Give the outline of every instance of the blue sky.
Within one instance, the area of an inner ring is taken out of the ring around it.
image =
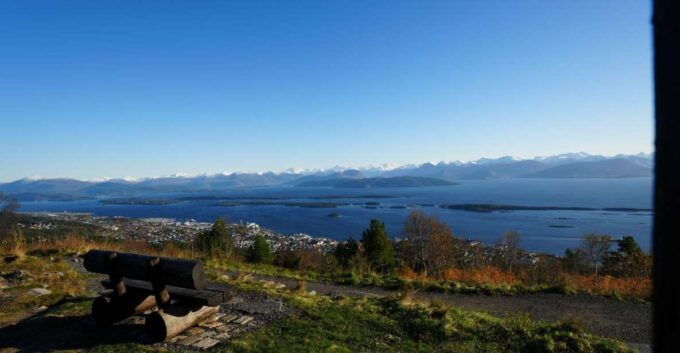
[[[510,155],[522,157],[580,151],[608,154],[652,152],[651,12],[649,1],[290,1],[67,1],[0,1],[0,182],[29,176],[85,178],[164,175],[180,172],[263,171],[289,168],[463,160]]]

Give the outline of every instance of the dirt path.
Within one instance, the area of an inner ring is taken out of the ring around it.
[[[599,296],[583,295],[539,294],[507,296],[487,295],[446,294],[429,292],[416,292],[415,298],[426,301],[437,300],[465,309],[480,310],[499,316],[515,313],[526,313],[536,320],[553,321],[570,319],[578,322],[589,331],[600,336],[615,338],[627,342],[633,347],[641,351],[651,351],[650,345],[652,337],[651,318],[651,304],[616,300]],[[381,297],[394,294],[395,292],[375,287],[355,287],[323,283],[307,282],[308,289],[324,295],[371,296]],[[284,278],[265,276],[254,276],[259,279],[275,280],[289,286],[295,286],[297,281]]]

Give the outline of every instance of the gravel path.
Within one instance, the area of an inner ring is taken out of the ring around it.
[[[600,336],[615,338],[627,342],[630,346],[643,352],[651,350],[652,331],[651,322],[652,318],[651,305],[647,303],[624,301],[597,296],[583,295],[541,294],[519,295],[512,296],[448,294],[429,292],[416,292],[414,298],[425,301],[438,300],[465,309],[480,310],[499,316],[515,313],[526,313],[536,320],[551,321],[570,319],[578,322],[589,331]],[[307,282],[307,288],[321,294],[328,295],[367,296],[381,297],[395,294],[395,292],[375,287],[357,287],[311,282]],[[266,276],[254,276],[258,279],[274,280],[294,287],[298,281],[283,278]]]

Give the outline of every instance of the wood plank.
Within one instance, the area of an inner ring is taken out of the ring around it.
[[[109,274],[115,271],[124,277],[139,280],[150,281],[153,274],[151,270],[150,261],[158,257],[152,256],[93,249],[88,252],[84,257],[84,266],[88,271],[98,273]],[[161,257],[158,266],[161,279],[165,284],[180,287],[194,289],[203,289],[206,285],[203,263],[197,260],[192,260],[173,258]],[[111,267],[112,263],[109,259],[115,257],[115,269]]]
[[[205,290],[190,289],[173,286],[167,286],[168,291],[171,299],[185,300],[208,306],[213,306],[218,305],[224,301],[225,293],[217,291]],[[142,291],[152,293],[152,286],[150,282],[125,278],[126,287],[130,292],[131,290]],[[111,289],[112,286],[110,280],[107,279],[100,282],[104,288]]]

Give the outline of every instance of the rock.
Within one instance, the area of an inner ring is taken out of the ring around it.
[[[20,281],[22,280],[31,278],[31,277],[27,272],[19,270],[14,270],[14,271],[7,273],[1,274],[0,277],[1,277],[9,281]]]
[[[175,343],[179,341],[187,338],[187,336],[183,335],[176,335],[178,336],[171,337],[171,338],[166,341],[170,343]]]
[[[177,343],[181,345],[190,345],[202,339],[203,337],[199,335],[194,335],[185,338],[176,342]]]
[[[317,294],[316,291],[312,290],[308,292],[308,295],[313,296],[315,296]]]
[[[229,323],[237,319],[238,317],[237,315],[229,314],[231,315],[226,315],[220,319],[225,323]]]
[[[36,288],[34,288],[29,291],[29,294],[35,296],[42,296],[51,294],[51,291],[47,289],[38,287]]]
[[[36,313],[42,312],[48,309],[46,306],[39,306],[41,307],[37,307],[32,310],[35,314]]]
[[[221,326],[225,324],[222,322],[203,322],[199,324],[199,326],[212,329]]]
[[[228,326],[225,324],[221,325],[223,326],[219,326],[214,329],[219,333],[223,333],[226,332],[230,330],[229,326]]]
[[[278,289],[282,289],[286,287],[287,286],[283,283],[278,282],[274,282],[274,284],[273,288]]]
[[[227,314],[223,313],[221,313],[219,312],[214,314],[205,320],[205,322],[213,322],[218,320]]]
[[[212,338],[205,338],[193,344],[193,347],[200,349],[207,349],[212,347],[219,343],[219,341]]]
[[[222,341],[222,340],[226,340],[226,339],[230,338],[230,333],[225,331],[213,337],[214,339]]]
[[[234,323],[241,325],[244,325],[252,321],[253,319],[253,317],[245,315],[244,315],[235,320]]]
[[[8,288],[9,286],[9,285],[6,280],[2,277],[0,277],[0,289]]]
[[[227,282],[230,282],[232,280],[230,276],[228,275],[222,275],[221,277],[220,275],[220,280]]]

